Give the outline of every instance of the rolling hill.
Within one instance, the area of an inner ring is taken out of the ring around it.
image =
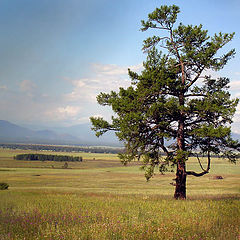
[[[119,142],[113,134],[107,134],[101,138],[97,138],[91,128],[90,124],[82,124],[69,127],[56,128],[52,128],[41,130],[32,130],[27,127],[23,127],[4,120],[0,120],[0,142],[5,143],[27,143],[50,144],[66,144],[83,145],[116,146],[120,146]]]
[[[50,144],[69,144],[78,145],[111,146],[123,146],[117,139],[114,133],[107,133],[99,138],[96,137],[94,132],[91,129],[91,124],[83,124],[75,125],[68,127],[57,127],[40,130],[33,130],[25,124],[25,127],[20,126],[4,120],[0,120],[0,142],[5,143],[27,143]],[[234,133],[232,135],[234,139],[240,140],[240,134]]]

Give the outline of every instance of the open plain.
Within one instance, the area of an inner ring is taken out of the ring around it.
[[[173,199],[174,188],[171,183],[175,173],[167,173],[162,176],[159,172],[147,183],[144,177],[144,172],[139,170],[141,163],[136,161],[124,167],[115,154],[46,152],[46,154],[59,154],[83,157],[83,162],[68,162],[68,169],[62,169],[64,162],[20,161],[13,158],[17,154],[34,152],[34,151],[1,149],[0,154],[0,182],[5,182],[9,184],[9,190],[0,191],[0,240],[43,239],[130,239],[207,239],[237,240],[240,236],[240,163],[233,164],[218,158],[214,158],[210,173],[200,178],[188,177],[187,182],[187,200],[183,201]],[[196,159],[190,159],[187,165],[189,169],[198,170],[198,164]]]

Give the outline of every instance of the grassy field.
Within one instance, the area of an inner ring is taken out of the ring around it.
[[[0,239],[30,239],[130,239],[220,239],[224,240],[239,239],[240,235],[240,164],[233,165],[220,159],[214,159],[212,166],[211,173],[200,178],[188,177],[187,184],[188,201],[176,201],[172,199],[174,188],[171,184],[174,174],[170,173],[164,175],[156,174],[152,180],[148,182],[144,179],[144,172],[139,170],[139,163],[135,162],[126,167],[122,166],[116,155],[110,154],[75,153],[56,153],[46,152],[46,154],[67,154],[83,157],[83,162],[69,163],[69,169],[62,169],[63,162],[35,162],[14,160],[12,156],[22,153],[29,153],[29,151],[0,149],[0,182],[8,182],[10,190],[0,191]],[[189,169],[198,170],[196,160],[191,158],[188,164]],[[223,180],[218,180],[215,176],[222,176]]]

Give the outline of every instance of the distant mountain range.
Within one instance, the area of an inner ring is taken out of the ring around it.
[[[82,124],[76,125],[69,127],[59,127],[51,128],[40,130],[31,130],[33,129],[30,125],[29,127],[26,125],[23,127],[4,120],[0,120],[0,143],[24,143],[47,144],[65,144],[93,146],[121,146],[123,145],[119,142],[114,133],[107,133],[99,138],[96,137],[94,132],[91,129],[91,124]],[[240,134],[233,133],[232,135],[234,139],[240,140]]]
[[[96,137],[94,132],[91,129],[91,124],[82,124],[69,127],[53,128],[46,129],[42,130],[33,130],[25,126],[23,127],[4,120],[0,120],[0,142],[5,143],[25,143],[48,144],[66,144],[83,145],[106,146],[121,146],[120,142],[117,139],[113,133],[106,134],[106,135],[99,138]]]

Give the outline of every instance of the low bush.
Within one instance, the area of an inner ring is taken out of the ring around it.
[[[0,190],[7,190],[9,186],[7,183],[2,183],[4,182],[0,183]]]

